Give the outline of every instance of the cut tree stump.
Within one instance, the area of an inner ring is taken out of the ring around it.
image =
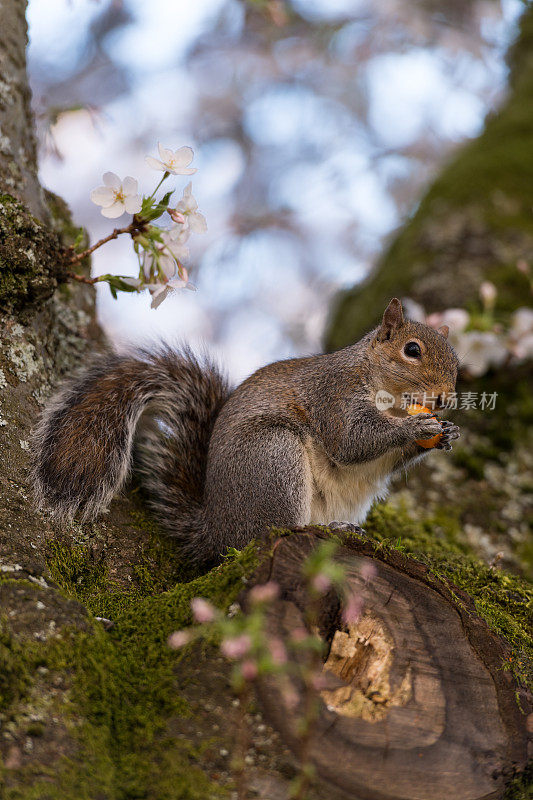
[[[327,594],[321,604],[317,626],[329,649],[325,667],[330,686],[322,692],[322,704],[310,751],[319,775],[346,792],[348,797],[376,800],[477,800],[501,797],[509,777],[526,766],[533,719],[531,696],[518,686],[511,673],[501,668],[510,652],[505,642],[477,615],[473,602],[463,590],[435,578],[423,564],[393,550],[378,550],[368,540],[350,535],[335,555],[345,566],[350,590],[364,598],[364,609],[357,624],[348,627],[343,623],[341,604],[334,590]],[[271,580],[280,584],[280,596],[268,612],[269,633],[285,638],[292,629],[302,626],[309,599],[301,574],[303,562],[326,533],[322,529],[306,528],[275,540],[271,557],[263,562],[248,587]],[[265,714],[290,748],[298,754],[296,727],[299,711],[286,705],[293,693],[276,678],[270,676],[260,681],[258,692]],[[360,573],[364,560],[372,562],[377,574],[367,582]],[[296,695],[301,698],[301,687],[291,678]]]

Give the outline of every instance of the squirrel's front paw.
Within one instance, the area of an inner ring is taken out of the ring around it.
[[[434,415],[427,413],[419,413],[404,420],[403,427],[407,435],[408,441],[430,439],[443,432],[442,424]]]
[[[458,426],[448,420],[441,421],[442,431],[442,436],[435,449],[448,450],[452,449],[451,441],[460,438],[460,430]]]

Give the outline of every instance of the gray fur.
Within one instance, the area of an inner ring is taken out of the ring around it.
[[[229,545],[240,548],[273,525],[290,527],[339,518],[361,523],[373,498],[384,496],[391,473],[406,468],[429,453],[414,442],[442,431],[441,424],[426,413],[406,418],[390,416],[377,409],[373,400],[377,389],[444,392],[453,390],[458,360],[443,336],[424,325],[403,321],[399,304],[389,308],[380,327],[353,345],[335,353],[274,363],[259,370],[231,392],[225,379],[209,361],[200,364],[189,351],[163,347],[155,352],[140,351],[131,356],[107,355],[66,386],[45,411],[34,438],[34,479],[38,500],[59,515],[90,519],[103,510],[125,481],[133,463],[148,494],[149,503],[166,531],[177,538],[190,559],[201,563],[216,561]],[[425,360],[412,367],[401,355],[402,342],[411,336],[424,343]],[[441,449],[449,449],[459,429],[446,422]],[[315,519],[321,512],[330,519]]]

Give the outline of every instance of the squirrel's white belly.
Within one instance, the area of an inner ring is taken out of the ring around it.
[[[358,524],[362,523],[375,499],[384,499],[387,495],[391,473],[400,456],[400,449],[395,449],[376,459],[359,464],[339,466],[331,462],[322,449],[310,443],[306,449],[313,481],[313,491],[311,502],[310,523],[326,524],[334,520],[352,522]]]

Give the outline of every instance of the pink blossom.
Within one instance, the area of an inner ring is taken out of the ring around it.
[[[312,586],[317,592],[321,594],[325,594],[331,587],[331,580],[326,574],[322,573],[318,573],[312,580]]]
[[[268,647],[274,664],[279,665],[285,664],[287,661],[287,654],[286,649],[283,642],[278,638],[271,638],[268,642]]]
[[[328,687],[328,681],[326,676],[321,672],[317,672],[312,678],[311,683],[315,691],[322,691]]]
[[[298,707],[299,698],[298,694],[293,686],[289,682],[282,688],[282,694],[283,700],[285,704],[290,711],[294,711]]]
[[[371,580],[377,575],[377,571],[375,565],[370,561],[365,560],[362,564],[359,571],[360,575],[366,583]]]
[[[191,639],[190,634],[186,631],[176,631],[169,636],[167,644],[170,648],[174,649],[178,649],[188,644]]]
[[[303,627],[298,627],[293,629],[291,633],[291,637],[293,641],[298,643],[303,641],[307,638],[309,634],[307,630]]]
[[[243,678],[248,681],[253,681],[257,677],[258,673],[258,668],[256,662],[250,659],[244,660],[241,665],[241,673]]]
[[[202,598],[193,598],[191,602],[191,607],[195,621],[199,623],[208,623],[213,621],[215,617],[215,609],[209,602]]]
[[[273,581],[270,581],[264,584],[254,586],[251,590],[249,595],[251,603],[266,603],[271,602],[277,598],[279,594],[279,585]]]
[[[222,642],[220,647],[221,651],[227,658],[240,659],[249,652],[252,643],[251,638],[248,634],[242,634],[235,637],[225,638]]]
[[[361,596],[352,593],[349,596],[344,606],[342,614],[344,622],[348,625],[357,623],[360,618],[363,608],[363,600]]]

